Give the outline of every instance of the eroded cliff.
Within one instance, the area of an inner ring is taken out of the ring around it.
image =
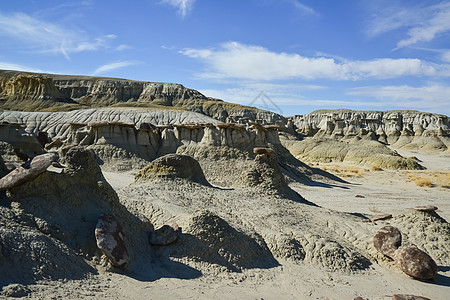
[[[9,110],[28,111],[61,111],[85,108],[94,108],[110,106],[131,107],[171,107],[198,112],[224,122],[246,122],[250,120],[271,124],[277,121],[285,122],[285,118],[278,114],[251,107],[225,102],[221,100],[207,97],[196,90],[187,88],[180,84],[136,81],[123,79],[85,76],[61,75],[45,74],[0,70],[0,108]]]

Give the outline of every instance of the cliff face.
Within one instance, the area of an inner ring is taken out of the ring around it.
[[[162,110],[114,109],[105,108],[101,109],[91,109],[68,112],[12,112],[8,111],[0,112],[0,133],[3,141],[17,148],[29,149],[31,144],[41,149],[45,145],[46,150],[62,150],[66,146],[79,145],[93,149],[101,160],[108,162],[131,159],[129,165],[136,162],[136,166],[128,165],[129,168],[136,167],[165,154],[174,153],[182,149],[188,148],[194,151],[211,147],[225,147],[250,153],[254,147],[267,147],[269,143],[274,144],[280,144],[277,131],[284,128],[278,126],[248,125],[229,123],[221,123],[204,115],[188,111]],[[40,136],[44,136],[48,139],[40,145],[36,139]]]
[[[411,150],[436,150],[445,151],[450,149],[450,120],[448,116],[414,111],[388,111],[384,112],[366,111],[334,110],[321,110],[302,116],[295,116],[290,118],[297,132],[309,137],[320,137],[331,138],[337,140],[348,140],[356,137],[378,141],[382,143],[390,145],[395,148],[405,148]]]
[[[69,110],[81,108],[115,106],[144,107],[166,106],[177,107],[204,114],[223,122],[245,122],[249,120],[271,124],[277,121],[285,122],[285,118],[277,114],[250,107],[229,103],[216,99],[209,98],[195,90],[187,88],[180,84],[147,82],[110,78],[82,76],[42,74],[0,70],[0,108],[11,110],[28,111],[43,111],[47,110],[56,111]]]

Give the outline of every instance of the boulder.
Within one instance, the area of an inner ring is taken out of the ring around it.
[[[397,266],[406,274],[416,279],[423,280],[434,279],[437,273],[438,268],[435,262],[428,254],[414,246],[401,246],[396,250],[394,255]]]
[[[162,246],[170,244],[176,241],[180,237],[182,229],[178,225],[174,223],[173,227],[169,225],[165,225],[158,229],[154,231],[150,234],[149,242],[153,245]]]
[[[31,160],[25,164],[17,168],[2,178],[0,180],[0,190],[4,190],[12,188],[22,184],[37,176],[42,173],[55,161],[57,161],[58,157],[55,153],[47,153],[35,157]]]
[[[394,259],[395,255],[395,251],[401,246],[402,238],[401,232],[396,227],[390,226],[385,226],[378,231],[375,235],[373,240],[374,246],[378,251],[387,256]]]
[[[105,214],[100,217],[98,221],[97,225],[95,229],[95,235],[97,243],[98,248],[105,254],[113,266],[121,268],[126,266],[129,261],[129,257],[127,249],[125,244],[124,237],[123,229],[116,217],[110,214]]]

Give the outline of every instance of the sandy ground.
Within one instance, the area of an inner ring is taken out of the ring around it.
[[[115,295],[109,295],[113,298],[158,299],[306,299],[352,299],[357,296],[361,296],[365,299],[390,299],[394,293],[412,294],[426,296],[436,300],[450,299],[450,266],[441,267],[437,281],[433,283],[414,280],[406,276],[393,266],[373,264],[368,271],[353,275],[329,271],[307,264],[294,264],[288,261],[280,261],[281,266],[269,269],[253,269],[238,273],[221,274],[219,277],[206,275],[202,277],[186,280],[171,278],[162,278],[153,282],[147,282],[116,274],[108,274],[110,284],[113,288]],[[424,154],[402,152],[403,156],[416,156],[428,170],[424,171],[397,171],[389,170],[377,171],[361,168],[361,174],[343,178],[349,182],[345,184],[339,183],[328,185],[307,186],[295,183],[290,185],[308,200],[326,208],[338,211],[364,214],[368,216],[382,214],[400,215],[410,211],[417,205],[434,205],[439,208],[438,214],[450,221],[450,189],[437,186],[431,188],[418,186],[412,181],[408,182],[408,173],[415,173],[419,176],[426,176],[430,172],[450,173],[450,157],[442,157]],[[116,188],[125,187],[133,181],[133,174],[117,174],[105,172],[106,179]],[[332,170],[336,164],[318,165]],[[338,169],[354,168],[354,166],[338,165]],[[390,223],[382,221],[379,226]],[[343,175],[337,171],[336,175]]]
[[[393,294],[412,294],[424,296],[434,300],[450,300],[450,266],[441,266],[435,282],[423,282],[411,279],[389,262],[374,263],[366,270],[353,273],[328,270],[311,263],[294,263],[290,260],[277,259],[279,265],[269,268],[246,269],[242,272],[220,271],[202,263],[180,259],[170,263],[154,261],[154,265],[159,270],[169,269],[156,278],[147,278],[141,274],[124,274],[105,272],[80,280],[43,281],[31,287],[32,292],[27,297],[41,299],[352,299],[358,296],[373,300],[391,299]],[[299,229],[308,226],[308,220],[320,223],[310,225],[320,234],[321,226],[324,232],[331,229],[347,238],[346,234],[354,234],[353,240],[361,239],[360,248],[370,244],[372,233],[389,222],[380,220],[377,225],[351,220],[347,224],[342,216],[331,211],[355,213],[369,216],[387,213],[395,216],[409,212],[414,206],[431,204],[439,207],[438,214],[450,221],[450,189],[437,186],[431,188],[418,186],[413,182],[408,182],[407,171],[376,171],[360,168],[360,172],[344,178],[348,183],[319,184],[311,186],[294,183],[289,185],[308,200],[321,206],[320,215],[330,215],[330,220],[314,219],[315,207],[300,208],[297,212],[298,203],[276,204],[270,199],[261,199],[260,207],[245,206],[245,201],[239,198],[235,191],[205,188],[197,192],[184,190],[180,187],[152,187],[151,195],[156,201],[145,205],[156,206],[152,221],[161,224],[172,218],[184,227],[183,216],[189,214],[189,206],[200,205],[193,200],[197,195],[211,193],[203,197],[213,198],[216,203],[211,204],[212,209],[223,207],[239,217],[259,226],[268,225],[266,231],[278,228],[289,231],[295,228],[298,219]],[[138,204],[149,197],[149,190],[128,187],[134,180],[133,173],[104,172],[105,177],[125,202]],[[450,172],[450,158],[415,154],[428,169],[424,171],[413,171],[420,176],[428,176],[426,172]],[[281,212],[281,206],[293,214],[286,217],[286,223],[274,224],[275,218],[271,211],[275,208]],[[323,164],[314,166],[335,170],[337,175],[343,175],[342,170],[356,168],[348,165]],[[203,271],[199,275],[179,276],[187,267]],[[187,199],[183,210],[178,204],[180,197]],[[235,207],[226,205],[231,200],[238,202]],[[232,212],[238,207],[243,207],[240,212]]]

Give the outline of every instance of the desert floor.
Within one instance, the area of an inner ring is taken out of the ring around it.
[[[269,269],[248,269],[242,272],[203,272],[202,276],[181,278],[162,275],[161,278],[146,278],[138,275],[103,272],[82,280],[42,281],[31,287],[31,293],[26,297],[45,299],[351,299],[360,295],[365,299],[391,299],[393,294],[408,294],[421,295],[434,300],[450,299],[450,266],[440,266],[438,277],[434,282],[421,282],[410,278],[394,267],[375,263],[367,270],[353,274],[328,271],[311,264],[294,263],[278,259],[280,265]],[[440,181],[443,176],[450,176],[450,157],[437,156],[399,151],[403,156],[416,156],[428,170],[421,171],[394,171],[390,170],[374,171],[367,168],[332,163],[319,165],[311,163],[314,167],[325,169],[340,176],[349,182],[309,186],[296,183],[289,185],[307,199],[323,207],[338,211],[363,214],[367,216],[382,214],[400,215],[410,211],[414,206],[431,204],[439,207],[438,214],[448,221],[450,217],[450,188]],[[118,191],[127,186],[134,180],[133,174],[103,172],[109,183]],[[412,178],[428,178],[432,187],[419,187]],[[386,221],[378,221],[378,226],[389,223]],[[370,223],[365,226],[375,226]],[[197,267],[192,262],[191,267]],[[172,265],[167,268],[177,268]]]

